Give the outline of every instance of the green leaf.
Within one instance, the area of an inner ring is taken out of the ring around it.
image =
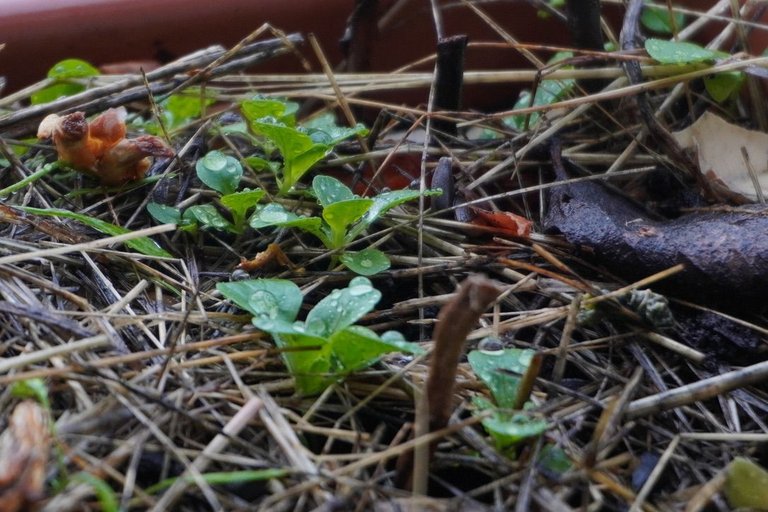
[[[216,287],[222,294],[241,308],[260,318],[264,317],[274,319],[280,319],[286,322],[293,322],[296,318],[303,299],[301,291],[298,286],[291,281],[279,279],[258,279],[256,280],[247,280],[224,283],[218,283]]]
[[[381,297],[381,293],[372,286],[371,281],[364,277],[355,277],[350,282],[348,288],[333,290],[330,294],[315,305],[308,315],[306,321],[306,328],[308,333],[317,336],[326,337],[353,324],[363,316],[372,310]]]
[[[199,89],[190,89],[181,94],[174,94],[162,101],[160,105],[163,119],[166,129],[172,130],[185,125],[200,118],[205,107],[214,103],[214,99],[203,96]]]
[[[425,352],[418,344],[406,342],[401,333],[394,331],[388,331],[380,337],[374,332],[367,328],[353,325],[332,335],[330,339],[330,343],[334,356],[341,367],[340,371],[348,373],[366,368],[376,362],[384,355],[389,353],[398,352],[421,354]]]
[[[563,449],[553,444],[546,444],[540,451],[537,463],[540,468],[546,471],[550,475],[558,477],[562,476],[573,468],[573,464]]]
[[[362,326],[352,326],[334,333],[329,340],[332,352],[339,367],[336,372],[344,374],[366,368],[378,361],[385,354],[402,351],[403,345],[391,343],[381,338],[374,332]]]
[[[104,480],[96,476],[86,472],[79,472],[72,477],[72,481],[87,484],[92,488],[99,502],[99,509],[104,512],[119,512],[119,503],[114,491],[111,486],[107,484]]]
[[[482,398],[476,397],[472,402],[480,411],[493,410],[493,414],[489,417],[482,420],[482,424],[491,436],[498,449],[504,449],[514,445],[528,438],[536,437],[544,433],[547,428],[547,421],[522,412],[513,413],[500,410]]]
[[[62,218],[69,218],[82,223],[102,233],[112,236],[116,236],[132,232],[130,230],[87,215],[80,214],[66,210],[56,209],[44,209],[29,207],[17,207],[30,214]],[[144,255],[158,257],[172,257],[172,255],[163,249],[154,241],[147,237],[141,237],[123,242],[126,246]]]
[[[517,403],[522,403],[518,399],[519,385],[522,378],[528,370],[536,351],[525,349],[506,349],[492,352],[478,350],[471,351],[468,355],[468,360],[475,374],[486,384],[498,405],[503,408],[512,408]]]
[[[709,94],[716,102],[721,103],[739,91],[745,79],[745,73],[737,71],[724,72],[704,77],[704,84],[706,89]]]
[[[273,334],[276,344],[282,348],[307,348],[311,350],[295,350],[283,352],[282,356],[289,371],[294,378],[296,390],[299,395],[313,395],[321,392],[341,376],[332,373],[332,353],[326,339],[317,336],[298,334],[289,335]],[[320,347],[312,350],[313,347]]]
[[[565,98],[572,91],[575,86],[575,80],[569,79],[563,80],[541,80],[531,101],[531,91],[525,91],[521,92],[513,108],[518,109],[527,108],[531,106],[541,106],[553,104]],[[503,119],[503,123],[512,128],[519,130],[524,130],[525,126],[526,118],[529,117],[529,127],[533,126],[537,123],[541,116],[537,111],[528,115],[516,115]],[[573,57],[572,52],[558,52],[549,59],[548,64],[553,64]],[[572,69],[572,66],[562,66],[561,69]]]
[[[234,231],[234,225],[219,212],[214,205],[210,204],[190,206],[185,210],[183,219],[193,219],[203,226],[219,230]]]
[[[48,78],[64,81],[70,79],[85,78],[100,75],[99,71],[91,65],[85,61],[77,59],[66,59],[54,65],[47,73]],[[33,105],[48,103],[61,97],[70,96],[81,92],[85,90],[85,86],[77,83],[72,83],[58,82],[32,94],[30,100]]]
[[[737,457],[726,467],[726,480],[724,488],[724,493],[728,502],[733,509],[768,510],[768,471],[759,465],[743,457]]]
[[[270,161],[260,157],[254,156],[245,157],[245,161],[248,166],[255,171],[259,171],[266,170],[275,174],[280,170],[280,164],[277,162]]]
[[[729,54],[718,51],[710,50],[689,42],[671,41],[650,38],[645,41],[645,49],[650,56],[662,64],[686,64],[710,61],[730,56]]]
[[[280,478],[289,474],[286,469],[271,468],[269,469],[232,471],[224,472],[214,472],[201,474],[202,479],[209,484],[214,485],[223,485],[250,482]],[[172,486],[180,477],[171,477],[163,480],[145,489],[144,492],[151,495],[159,492]],[[189,476],[183,477],[187,483],[194,484],[195,480],[193,476]]]
[[[340,261],[351,270],[360,275],[367,276],[373,275],[386,270],[390,268],[391,263],[386,254],[381,251],[374,248],[370,248],[357,252],[344,252],[340,257]]]
[[[82,78],[94,76],[98,76],[100,74],[99,70],[84,60],[76,59],[66,59],[57,63],[48,71],[47,76],[49,78],[61,79],[76,78]]]
[[[335,117],[332,112],[327,112],[310,120],[303,125],[314,142],[320,143],[330,146],[334,146],[344,140],[354,136],[363,136],[367,135],[368,131],[365,126],[359,123],[354,128],[338,126],[336,123]]]
[[[48,390],[44,380],[40,378],[31,378],[13,383],[11,387],[11,395],[18,398],[31,398],[37,401],[41,406],[47,410],[50,410],[50,406]]]
[[[229,194],[234,193],[238,186],[243,174],[243,170],[241,165],[238,160],[217,150],[212,150],[196,162],[196,171],[199,178],[202,182],[211,188],[223,194]]]
[[[181,224],[182,220],[182,216],[181,211],[177,208],[154,202],[149,202],[146,207],[147,210],[155,220],[162,224],[170,223],[177,224]]]
[[[332,204],[339,202],[357,198],[351,189],[335,178],[325,175],[318,175],[313,179],[312,186],[313,191],[320,205],[326,207]]]
[[[331,248],[335,249],[344,245],[345,241],[345,236],[350,225],[362,218],[375,202],[371,199],[363,198],[356,198],[343,201],[331,204],[324,208],[322,214],[323,220],[327,223],[331,230]]]
[[[229,209],[233,216],[235,226],[238,227],[242,226],[249,211],[257,206],[259,202],[266,192],[258,188],[254,190],[246,189],[245,190],[222,196],[220,201],[225,207]]]
[[[240,105],[241,110],[245,118],[250,122],[254,122],[266,117],[271,117],[286,125],[291,126],[295,126],[295,114],[298,109],[298,104],[293,102],[286,102],[274,99],[260,98],[242,101]]]
[[[647,5],[643,8],[640,20],[644,27],[655,32],[665,34],[673,34],[675,28],[678,31],[683,28],[685,21],[685,16],[679,12],[672,12],[666,8]],[[674,28],[672,23],[674,19]]]
[[[328,145],[314,143],[309,135],[301,132],[297,129],[268,118],[264,118],[251,123],[252,130],[265,136],[275,145],[283,157],[284,162],[283,177],[283,182],[280,192],[285,193],[316,163],[326,156],[331,149]]]
[[[312,217],[300,216],[287,210],[278,203],[270,203],[266,205],[258,207],[249,220],[249,224],[252,228],[257,229],[274,226],[287,228],[294,227],[308,232],[320,238],[323,243],[327,245],[328,239],[326,235],[321,229],[322,221],[319,217]]]

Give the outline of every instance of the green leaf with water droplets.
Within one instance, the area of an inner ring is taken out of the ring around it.
[[[234,225],[228,220],[211,204],[190,206],[184,213],[184,218],[196,220],[202,226],[219,230],[227,230],[234,231]]]
[[[217,150],[212,150],[196,162],[196,171],[199,179],[209,187],[223,194],[231,194],[235,192],[243,175],[243,170],[240,162],[236,159]]]
[[[240,227],[245,223],[246,216],[251,209],[255,208],[265,193],[262,189],[257,189],[253,190],[248,189],[222,196],[220,200],[223,205],[231,211],[235,226]]]
[[[474,397],[473,404],[479,411],[492,410],[492,415],[482,420],[482,425],[486,429],[493,439],[497,449],[505,449],[531,437],[536,437],[544,433],[547,428],[547,422],[543,419],[524,412],[510,412],[499,409],[489,402],[479,397]]]
[[[66,80],[86,78],[99,75],[100,71],[87,62],[79,59],[65,59],[55,64],[47,73],[48,78],[56,80],[57,82],[32,94],[30,100],[32,105],[36,105],[50,102],[62,97],[71,96],[79,93],[85,90],[86,86],[80,83],[72,82]]]
[[[258,279],[256,280],[248,280],[218,283],[216,287],[223,295],[241,308],[249,312],[256,317],[267,317],[275,319],[280,319],[286,322],[294,322],[300,308],[303,299],[301,291],[298,286],[291,281],[280,279]]]
[[[348,288],[334,290],[326,297],[319,302],[315,306],[309,313],[306,320],[306,328],[308,333],[319,336],[326,337],[353,324],[363,316],[372,310],[381,297],[381,292],[375,289],[366,277],[355,277],[350,282]]]
[[[373,203],[373,199],[360,198],[342,201],[332,204],[324,208],[322,214],[323,219],[331,229],[331,245],[329,248],[335,249],[341,247],[345,244],[348,227],[360,219],[361,219],[370,208]]]
[[[468,355],[468,360],[473,371],[487,386],[499,407],[506,408],[512,408],[517,403],[521,403],[518,399],[518,395],[520,382],[527,371],[535,354],[535,351],[526,349],[505,349],[498,351],[473,350]]]
[[[707,49],[692,43],[681,41],[670,41],[659,39],[650,38],[645,41],[645,49],[652,58],[663,64],[687,64],[711,61],[721,58],[726,58],[730,55],[724,52]]]
[[[345,252],[340,257],[340,261],[351,270],[360,275],[367,276],[373,275],[386,270],[390,268],[391,263],[387,255],[383,252],[374,248],[369,248],[364,250],[356,252]]]
[[[357,198],[350,188],[337,179],[326,175],[318,175],[313,179],[312,186],[313,191],[319,203],[322,207],[326,207],[332,204]]]

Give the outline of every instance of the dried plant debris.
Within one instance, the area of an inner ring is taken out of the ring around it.
[[[248,66],[277,52],[309,54],[296,35],[255,42],[269,27],[230,50],[208,48],[143,75],[74,77],[79,93],[29,107],[32,87],[0,101],[0,510],[140,510],[423,510],[610,511],[729,510],[765,479],[738,457],[766,466],[767,361],[765,214],[760,207],[707,206],[708,168],[687,153],[653,141],[714,107],[699,78],[714,68],[764,65],[740,54],[692,65],[651,66],[642,49],[618,55],[600,49],[615,36],[598,33],[600,1],[567,2],[578,48],[567,54],[527,44],[518,48],[534,60],[560,64],[478,75],[473,57],[489,45],[470,43],[462,82],[473,88],[496,80],[509,98],[509,79],[526,81],[515,113],[482,114],[454,107],[375,102],[383,87],[388,98],[421,84],[425,100],[434,74],[411,71],[368,74],[369,44],[388,2],[361,1],[348,53],[352,74],[267,75]],[[757,111],[744,94],[735,94],[718,113]],[[764,173],[758,138],[744,148],[754,172]],[[632,86],[604,90],[636,58]],[[491,17],[494,2],[471,0],[472,16]],[[631,100],[641,89],[647,97],[642,116],[633,116]],[[558,24],[556,2],[536,2]],[[741,194],[721,168],[710,165],[721,181]],[[39,130],[44,142],[26,139],[48,113]],[[676,33],[683,40],[688,27],[675,16]],[[40,393],[14,395],[18,382]],[[714,18],[731,16],[726,5]]]
[[[0,434],[0,509],[4,512],[20,512],[33,509],[36,503],[45,497],[45,483],[47,468],[49,462],[50,432],[45,410],[33,401],[25,401],[17,404],[11,415],[7,429]]]
[[[119,185],[143,178],[151,163],[150,157],[173,157],[173,152],[159,137],[144,135],[133,138],[126,138],[125,108],[107,110],[89,122],[83,112],[76,112],[62,116],[51,114],[44,119],[39,126],[37,135],[39,139],[52,139],[57,151],[59,160],[80,171],[96,177],[104,185]]]

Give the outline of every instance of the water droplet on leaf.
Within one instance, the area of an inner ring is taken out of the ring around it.
[[[249,304],[254,312],[261,316],[271,319],[277,318],[279,315],[279,302],[275,296],[267,291],[259,290],[252,294],[249,300]]]

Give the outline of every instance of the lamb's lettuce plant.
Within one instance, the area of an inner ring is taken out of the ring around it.
[[[492,415],[482,420],[482,424],[489,433],[499,449],[507,448],[527,438],[538,436],[546,430],[548,422],[523,410],[516,410],[515,407],[527,400],[527,396],[519,396],[527,391],[521,385],[522,377],[531,370],[535,352],[527,349],[503,349],[498,351],[475,350],[468,353],[468,360],[474,372],[490,390],[495,403],[478,396],[472,401],[478,412],[492,410]]]
[[[182,212],[177,208],[152,202],[147,205],[147,210],[160,223],[175,223],[185,230],[195,230],[200,226],[241,234],[247,226],[247,214],[253,210],[264,195],[264,191],[260,189],[236,191],[244,172],[238,160],[217,150],[212,150],[196,163],[197,176],[207,186],[221,194],[218,199],[220,208],[211,203],[192,206]],[[219,209],[224,209],[228,216],[223,215]]]
[[[419,197],[419,190],[401,190],[386,192],[370,198],[363,198],[354,194],[351,189],[333,177],[321,175],[315,177],[312,184],[312,190],[317,201],[322,210],[321,217],[300,216],[288,210],[279,203],[272,203],[260,206],[250,218],[250,226],[258,230],[270,226],[301,229],[315,236],[330,250],[341,250],[365,232],[371,224],[389,210],[399,205]],[[389,268],[389,260],[385,254],[377,249],[370,248],[357,252],[343,252],[340,259],[347,267],[361,275],[371,275]],[[427,191],[428,195],[440,194],[439,190]]]
[[[365,327],[353,324],[374,308],[382,294],[375,289],[367,278],[358,276],[351,280],[347,288],[334,290],[311,309],[304,321],[296,320],[304,297],[300,289],[292,281],[277,279],[264,279],[219,283],[216,288],[226,297],[253,315],[252,322],[256,327],[270,334],[279,348],[288,349],[281,354],[286,366],[295,379],[297,393],[304,395],[321,393],[327,386],[353,372],[366,368],[388,353],[395,352],[419,353],[423,350],[417,344],[406,342],[399,332],[389,331],[380,335]]]
[[[301,126],[297,125],[295,117],[296,107],[294,103],[270,99],[258,98],[241,102],[241,110],[251,131],[257,135],[255,141],[260,142],[266,154],[275,149],[282,155],[283,165],[275,170],[275,177],[279,188],[278,195],[286,195],[295,185],[312,167],[326,156],[338,143],[353,136],[366,134],[367,130],[361,123],[352,128],[337,126],[333,114],[322,115]]]

